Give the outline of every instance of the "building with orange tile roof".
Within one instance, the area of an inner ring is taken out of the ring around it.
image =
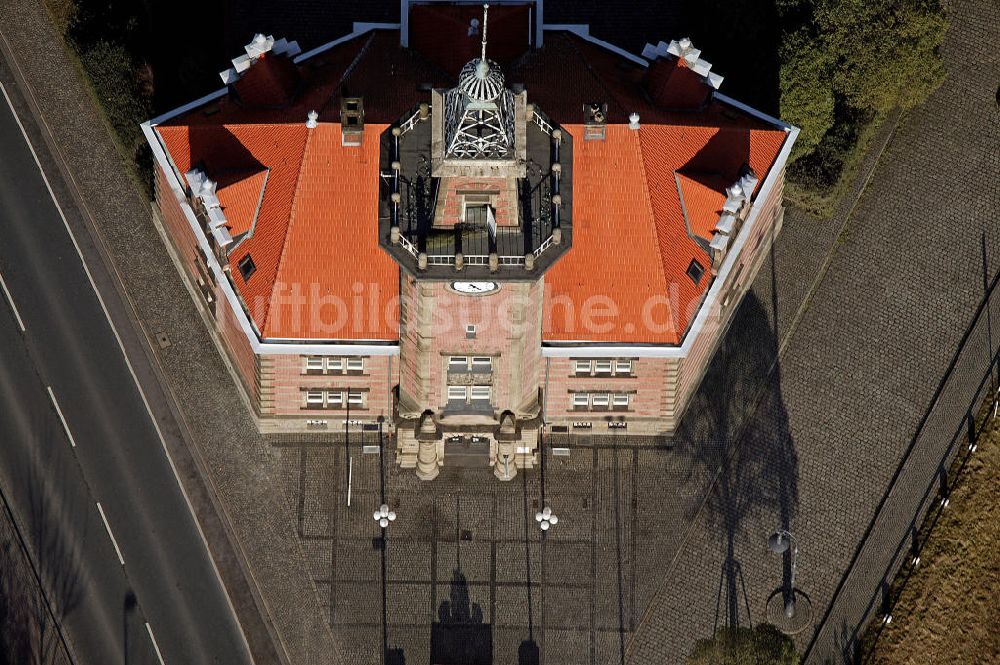
[[[798,130],[718,93],[722,79],[687,39],[651,44],[638,56],[591,37],[585,25],[546,25],[537,0],[495,1],[490,8],[438,1],[403,0],[400,24],[356,24],[353,33],[303,54],[296,43],[259,34],[221,75],[225,88],[143,125],[156,160],[156,198],[166,236],[264,432],[380,426],[395,439],[397,461],[430,480],[445,463],[490,465],[502,481],[535,464],[542,429],[666,434],[674,431],[737,307],[781,226],[784,167]]]

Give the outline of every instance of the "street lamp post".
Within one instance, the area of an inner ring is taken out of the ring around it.
[[[544,422],[539,432],[540,462],[540,483],[542,510],[535,514],[535,518],[544,534],[553,525],[558,524],[558,517],[546,503],[545,494],[545,450],[546,442],[543,435],[544,427]]]
[[[783,529],[779,529],[768,538],[768,548],[775,554],[782,555],[791,548],[791,573],[790,578],[789,591],[784,608],[785,616],[790,619],[795,615],[795,581],[797,562],[798,548],[794,538],[790,532]]]
[[[394,511],[390,510],[387,504],[383,503],[373,514],[374,519],[382,529],[386,529],[390,523],[396,520],[396,514]]]
[[[535,514],[535,518],[543,532],[548,531],[551,525],[554,525],[558,523],[558,516],[554,513],[552,511],[550,507],[546,506],[540,511]]]

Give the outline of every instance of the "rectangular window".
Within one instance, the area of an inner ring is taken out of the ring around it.
[[[623,374],[627,375],[632,373],[632,361],[628,359],[623,360],[617,360],[615,364],[615,374]]]
[[[587,409],[589,406],[589,394],[585,393],[575,393],[572,398],[572,407],[575,409]]]
[[[590,360],[574,360],[574,372],[578,375],[588,375],[591,373],[592,363]]]
[[[308,356],[306,359],[306,368],[307,372],[322,372],[324,367],[324,358],[320,356]]]
[[[324,399],[324,395],[322,390],[308,390],[306,394],[306,401],[307,405],[313,407],[322,406]]]
[[[449,370],[454,371],[461,371],[467,369],[468,365],[468,357],[464,356],[451,356],[449,359]]]
[[[623,408],[627,409],[629,405],[630,401],[630,394],[615,394],[613,397],[613,404],[615,408]]]
[[[336,357],[338,358],[327,358],[327,371],[333,373],[342,373],[343,369],[343,358]]]
[[[359,390],[348,390],[348,403],[353,406],[361,406],[364,404],[364,400],[363,391]]]
[[[343,408],[344,395],[342,391],[337,390],[335,391],[327,391],[327,406],[330,408]]]
[[[448,401],[467,401],[467,388],[464,386],[448,386]]]
[[[485,371],[489,371],[492,366],[492,358],[487,356],[488,357],[472,357],[472,366],[474,370]]]
[[[477,330],[475,325],[470,324],[466,326],[466,339],[475,339]]]
[[[607,409],[610,402],[610,398],[608,394],[594,394],[591,399],[592,405],[594,409]]]
[[[610,374],[612,371],[612,360],[597,360],[595,363],[595,374]]]
[[[490,401],[491,389],[487,386],[473,386],[471,389],[471,399],[474,401]]]
[[[347,357],[347,370],[351,372],[362,372],[364,368],[364,357]]]

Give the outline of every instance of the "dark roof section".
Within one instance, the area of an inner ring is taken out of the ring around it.
[[[517,203],[518,226],[497,227],[495,236],[481,223],[461,223],[447,229],[433,226],[439,191],[439,180],[431,175],[431,120],[405,122],[417,113],[416,109],[397,124],[407,127],[400,135],[398,156],[392,127],[382,134],[380,156],[379,237],[381,246],[409,273],[423,277],[444,279],[456,277],[535,281],[572,246],[572,188],[573,138],[537,110],[537,120],[526,123],[527,150],[526,177],[518,180]],[[392,164],[398,159],[400,165],[398,214],[393,213],[394,174]],[[561,203],[557,214],[552,200],[555,177],[553,170],[557,153],[559,159],[559,193]],[[454,258],[459,252],[463,255],[465,265],[461,272],[455,271]],[[394,220],[398,224],[401,241],[394,243],[391,234]],[[491,271],[487,256],[497,254],[498,267]],[[558,151],[551,133],[558,128],[561,134]],[[524,259],[533,255],[534,266],[528,270]],[[427,267],[421,267],[420,254],[427,254]]]

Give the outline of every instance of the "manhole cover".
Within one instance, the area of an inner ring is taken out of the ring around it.
[[[160,332],[155,335],[157,342],[161,349],[165,349],[171,345],[169,338],[165,332]]]

